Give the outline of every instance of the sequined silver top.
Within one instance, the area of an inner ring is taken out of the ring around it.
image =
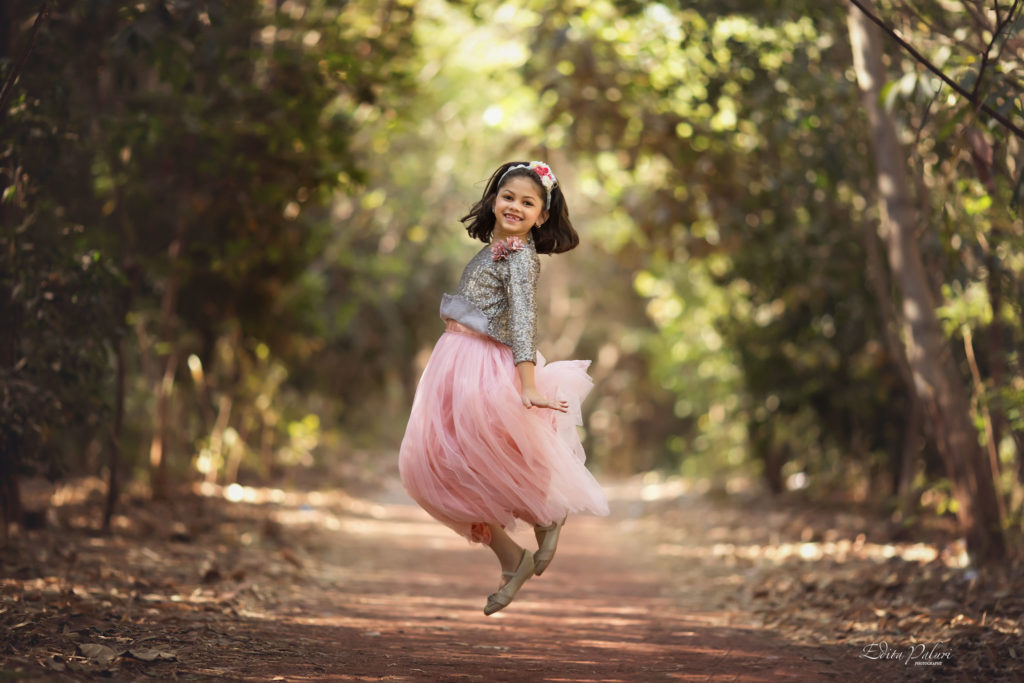
[[[486,246],[472,258],[465,268],[454,296],[447,294],[442,298],[441,319],[453,319],[512,348],[515,363],[536,360],[536,323],[537,315],[536,294],[540,263],[532,239],[526,238],[521,250],[509,253],[506,258],[494,261],[490,246]]]

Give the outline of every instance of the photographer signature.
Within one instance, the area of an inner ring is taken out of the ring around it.
[[[876,660],[893,660],[901,662],[905,665],[926,665],[937,666],[950,659],[952,655],[945,641],[941,641],[933,643],[918,643],[905,648],[895,648],[884,641],[867,644],[863,649],[860,655],[861,658]]]

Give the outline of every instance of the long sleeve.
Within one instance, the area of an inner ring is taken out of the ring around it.
[[[509,344],[512,349],[515,364],[526,361],[536,362],[537,341],[537,308],[536,295],[539,272],[539,261],[534,251],[525,249],[513,254],[509,260],[506,287],[510,315],[509,326]]]
[[[443,319],[453,319],[510,347],[513,352],[514,362],[535,361],[537,329],[536,291],[540,270],[540,261],[532,241],[528,239],[522,243],[522,248],[495,260],[489,246],[481,249],[466,266],[455,294],[443,296],[440,314]]]

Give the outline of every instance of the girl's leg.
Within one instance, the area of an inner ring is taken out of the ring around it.
[[[501,526],[493,524],[487,524],[491,538],[489,546],[497,557],[503,572],[514,572],[518,567],[523,557],[524,549],[515,542],[505,531]],[[503,576],[502,585],[508,580]]]
[[[498,525],[487,524],[491,537],[488,545],[497,557],[502,568],[502,580],[497,591],[489,596],[484,611],[484,615],[490,615],[502,609],[512,602],[515,596],[526,580],[534,574],[535,566],[531,554],[522,548]]]
[[[539,576],[544,572],[553,559],[557,546],[561,530],[565,523],[567,517],[563,517],[562,521],[543,526],[535,525],[534,530],[535,535],[538,545],[538,551],[534,554],[535,570],[535,574]]]

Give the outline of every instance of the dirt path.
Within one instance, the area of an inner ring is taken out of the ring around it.
[[[933,671],[861,658],[859,645],[797,645],[763,627],[744,599],[750,570],[717,560],[712,549],[733,541],[702,519],[712,509],[697,498],[683,506],[685,522],[666,531],[663,519],[651,514],[639,481],[609,487],[613,511],[609,518],[571,517],[554,562],[544,576],[528,581],[513,604],[494,617],[481,614],[486,596],[497,587],[498,567],[488,550],[470,545],[409,502],[396,480],[372,497],[358,498],[341,493],[277,494],[277,500],[255,500],[266,492],[236,488],[232,495],[197,496],[164,513],[147,502],[126,511],[122,535],[108,538],[45,530],[0,554],[0,663],[0,680],[17,679],[433,681],[853,681],[928,680]],[[192,520],[166,530],[166,518]],[[532,533],[522,528],[515,535],[524,542]]]
[[[252,613],[237,631],[262,642],[250,644],[259,652],[279,651],[272,670],[289,681],[325,677],[338,680],[439,681],[694,681],[865,680],[852,671],[866,663],[851,649],[795,647],[755,627],[750,616],[721,606],[736,588],[726,586],[730,572],[716,578],[701,567],[672,567],[656,559],[649,530],[628,515],[637,492],[626,487],[613,488],[612,518],[575,517],[567,527],[556,560],[544,576],[528,581],[511,607],[490,618],[481,614],[486,595],[497,587],[497,569],[490,552],[468,544],[421,512],[394,486],[359,515],[342,518],[335,533],[322,535],[299,598],[284,601],[266,614]],[[232,651],[219,663],[216,647],[194,655],[210,665],[198,673],[256,679],[269,673],[266,658],[245,661]],[[525,541],[529,535],[524,528],[516,535]]]

